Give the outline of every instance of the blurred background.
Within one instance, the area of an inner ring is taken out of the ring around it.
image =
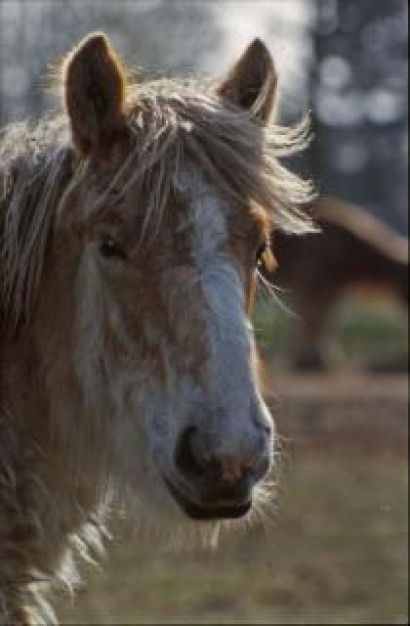
[[[60,614],[66,623],[408,623],[407,592],[407,473],[408,249],[407,174],[408,4],[406,0],[242,0],[238,1],[152,0],[2,0],[0,7],[0,126],[24,118],[36,118],[59,105],[46,89],[50,69],[87,31],[103,29],[142,80],[164,74],[222,76],[254,36],[262,37],[272,51],[280,77],[279,122],[292,125],[309,108],[315,137],[308,151],[288,165],[314,180],[321,199],[310,208],[322,227],[323,235],[294,239],[277,234],[272,241],[281,267],[270,279],[276,286],[276,298],[261,292],[254,319],[258,341],[266,366],[267,394],[274,409],[281,438],[278,497],[274,512],[264,528],[257,526],[246,532],[225,533],[216,553],[190,549],[182,554],[140,541],[122,527],[102,572],[91,571],[74,604],[62,598]]]

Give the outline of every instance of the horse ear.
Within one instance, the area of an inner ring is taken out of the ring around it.
[[[92,33],[85,38],[66,58],[63,66],[64,98],[66,109],[70,120],[72,135],[74,143],[81,153],[85,154],[110,143],[124,126],[123,109],[125,86],[124,71],[120,61],[111,46],[106,36],[102,33]]]
[[[259,39],[255,39],[247,48],[218,89],[218,94],[238,107],[251,111],[255,117],[264,123],[269,121],[273,111],[276,92],[277,76],[273,60],[269,51],[264,43]]]

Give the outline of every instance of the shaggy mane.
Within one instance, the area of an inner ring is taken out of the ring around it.
[[[296,127],[263,126],[256,121],[251,112],[242,111],[218,97],[213,87],[201,83],[160,80],[129,88],[126,107],[126,121],[133,146],[128,157],[89,210],[98,211],[109,193],[123,194],[131,183],[144,195],[147,209],[145,225],[152,219],[158,224],[167,204],[171,191],[178,186],[178,171],[189,162],[196,162],[212,183],[241,202],[253,201],[264,207],[272,217],[276,227],[296,234],[316,229],[302,207],[312,200],[312,186],[281,166],[279,159],[301,151],[309,141],[309,120],[305,117]],[[3,131],[0,149],[0,279],[2,325],[14,331],[31,317],[41,282],[48,244],[59,202],[67,186],[84,181],[88,171],[89,159],[78,159],[71,142],[67,116],[62,115],[39,122],[34,128],[27,123],[13,124]]]

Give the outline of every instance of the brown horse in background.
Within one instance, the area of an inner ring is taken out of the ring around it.
[[[302,237],[296,237],[278,230],[273,235],[273,245],[279,268],[273,274],[267,273],[269,279],[281,288],[289,296],[298,319],[293,328],[294,333],[291,346],[293,363],[299,369],[322,369],[329,364],[326,339],[326,325],[333,307],[346,289],[356,286],[376,286],[393,293],[398,301],[408,307],[408,240],[396,233],[386,225],[360,207],[335,198],[322,196],[316,199],[307,209],[322,230],[321,234],[308,234]]]
[[[100,535],[114,498],[136,505],[136,520],[147,514],[159,529],[214,535],[219,520],[248,517],[261,506],[275,441],[274,423],[260,393],[250,312],[258,264],[273,265],[268,236],[273,226],[300,233],[314,228],[302,208],[311,196],[310,186],[284,168],[278,159],[304,147],[308,136],[308,123],[289,129],[269,124],[276,93],[276,72],[269,52],[259,40],[254,41],[222,83],[163,81],[132,85],[127,82],[125,69],[103,34],[90,35],[65,60],[61,75],[66,114],[39,123],[34,129],[19,123],[5,130],[0,150],[1,357],[0,404],[0,623],[23,624],[53,619],[44,600],[44,587],[56,580],[75,583],[75,555],[100,546]]]

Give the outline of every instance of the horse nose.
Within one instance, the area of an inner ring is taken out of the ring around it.
[[[248,498],[251,487],[266,474],[270,466],[270,456],[267,450],[264,437],[264,431],[258,439],[258,443],[251,454],[230,454],[217,451],[213,453],[205,449],[207,438],[194,427],[188,427],[181,434],[175,451],[175,464],[182,477],[191,484],[195,486],[210,499],[221,500],[243,500]]]

